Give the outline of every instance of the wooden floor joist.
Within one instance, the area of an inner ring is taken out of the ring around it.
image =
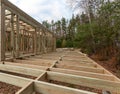
[[[16,66],[4,64],[0,64],[0,70],[5,71],[13,72],[27,75],[35,76],[36,77],[43,73],[45,71],[38,69],[28,68]]]
[[[70,65],[68,64],[73,65],[74,65],[78,66],[76,65],[81,66],[92,67],[94,67],[92,68],[97,67],[97,65],[92,63],[85,63],[87,64],[83,63],[75,62],[71,62],[67,61],[69,62],[65,61],[61,61],[60,63],[59,61],[59,64],[63,64]]]
[[[70,70],[66,69],[54,68],[50,68],[50,71],[62,73],[75,75],[88,77],[101,79],[106,80],[114,81],[115,80],[113,76],[105,74],[94,73],[81,71],[72,70],[68,69]]]
[[[78,66],[72,65],[60,64],[56,64],[56,68],[70,69],[73,70],[84,71],[88,72],[101,73],[103,74],[104,72],[105,71],[101,68],[94,68],[88,67]]]
[[[34,84],[35,91],[36,91],[43,94],[97,94],[95,93],[82,90],[79,90],[67,87],[56,85],[42,82],[38,81],[40,82],[36,81]]]

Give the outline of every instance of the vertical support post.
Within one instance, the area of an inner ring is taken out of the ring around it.
[[[35,28],[34,37],[34,53],[36,56],[37,52],[37,30],[39,29]]]
[[[42,30],[41,39],[41,52],[44,53],[44,45],[43,47],[44,43],[43,45],[43,39],[44,35]]]
[[[25,30],[23,30],[23,32],[22,39],[23,37],[22,41],[23,53],[25,52]]]
[[[39,48],[38,47],[39,53],[40,54],[41,49],[40,51],[41,48],[41,37],[40,32],[41,34],[40,28],[39,31],[38,36],[39,34],[38,38],[39,36],[38,40],[38,44]]]
[[[42,30],[40,28],[40,55],[42,51]]]
[[[19,51],[20,41],[20,37],[19,33],[20,35],[19,24],[19,16],[17,16],[17,21],[16,22],[17,26],[16,33],[16,56],[18,59],[19,55]]]
[[[46,48],[46,33],[47,32],[43,31],[43,53],[47,53]]]
[[[0,61],[4,61],[5,59],[5,8],[4,3],[3,5],[1,0],[0,1]]]
[[[12,12],[11,17],[11,29],[12,27],[11,32],[11,46],[12,54],[12,58],[15,58],[15,37],[14,33],[15,35],[14,30],[14,14]]]

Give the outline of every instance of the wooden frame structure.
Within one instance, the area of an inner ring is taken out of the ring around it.
[[[1,21],[0,26],[0,61],[4,61],[7,58],[18,58],[26,56],[34,55],[44,53],[55,51],[55,46],[56,42],[54,34],[52,33],[38,22],[28,15],[11,3],[9,1],[5,0],[0,0],[0,23]]]

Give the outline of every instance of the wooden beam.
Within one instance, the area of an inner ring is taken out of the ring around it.
[[[3,73],[0,73],[0,81],[6,83],[11,84],[16,86],[23,87],[31,81],[32,80],[30,80],[26,78],[15,76]]]
[[[31,82],[29,83],[24,87],[17,92],[16,94],[33,94],[34,90],[34,82]]]
[[[18,59],[19,55],[20,50],[19,52],[20,40],[20,27],[19,20],[19,16],[17,16],[17,18],[15,19],[17,19],[16,23],[17,27],[16,32],[16,56]]]
[[[10,65],[19,66],[27,68],[31,68],[35,69],[46,70],[49,68],[44,66],[45,67],[41,66],[34,65],[26,64],[17,63],[5,62],[5,64]],[[2,62],[1,63],[2,65]]]
[[[45,81],[47,78],[47,72],[46,71],[44,72],[39,76],[34,80],[42,81]]]
[[[0,61],[4,61],[5,59],[5,9],[4,4],[2,4],[1,0],[0,2]]]
[[[101,79],[106,80],[114,81],[115,79],[112,75],[102,74],[96,73],[86,72],[73,70],[68,69],[70,70],[66,69],[54,68],[50,68],[49,70],[53,72],[57,72],[62,73],[75,75],[88,77]]]
[[[81,76],[77,76],[73,75],[60,73],[52,72],[47,72],[48,76],[47,75],[48,79],[58,81],[72,84],[76,85],[80,85],[90,87],[104,90],[113,92],[120,93],[120,82],[117,82],[104,80],[93,78]]]
[[[26,64],[29,64],[42,66],[48,66],[48,67],[52,65],[53,62],[45,60],[34,61],[30,60],[14,60],[14,62]]]
[[[39,93],[46,94],[95,94],[97,93],[87,92],[89,91],[79,90],[75,89],[63,86],[56,85],[43,82],[39,81],[35,81],[34,86],[35,91]]]
[[[71,62],[67,61],[69,62],[62,60],[64,61],[59,61],[60,64],[73,65],[80,66],[93,67],[93,68],[97,67],[97,65],[92,63],[83,63],[75,62]]]
[[[91,65],[92,61],[91,60],[81,59],[77,60],[73,59],[66,59],[62,58],[63,61],[67,62],[71,62],[84,63],[90,63]]]
[[[15,38],[14,25],[14,14],[12,12],[11,19],[11,46],[12,54],[12,58],[15,58]]]
[[[60,64],[56,64],[56,66],[54,67],[59,68],[68,69],[80,71],[92,72],[97,73],[102,73],[103,75],[104,71],[102,68],[94,68],[84,67],[78,66],[80,67],[71,65]]]
[[[43,73],[44,71],[36,69],[28,68],[22,67],[11,65],[4,64],[0,64],[0,70],[11,72],[23,74],[28,75],[35,76],[36,77]]]
[[[34,42],[34,46],[33,44],[34,48],[34,53],[37,54],[37,34],[38,28],[36,28],[34,34],[34,38],[33,36],[34,40],[33,38]]]

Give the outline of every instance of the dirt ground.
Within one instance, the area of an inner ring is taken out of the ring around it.
[[[120,77],[120,69],[118,69],[116,68],[115,57],[110,58],[112,59],[102,61],[98,59],[100,58],[96,55],[92,55],[92,56],[89,57],[98,63],[98,64],[102,66],[113,74],[117,76],[119,79]]]
[[[62,82],[50,80],[49,82],[55,84],[69,87],[73,88],[87,91],[94,92],[98,94],[102,94],[102,90],[88,87],[77,85],[70,84]]]
[[[0,94],[14,94],[19,90],[22,88],[15,86],[1,82],[0,83]]]

